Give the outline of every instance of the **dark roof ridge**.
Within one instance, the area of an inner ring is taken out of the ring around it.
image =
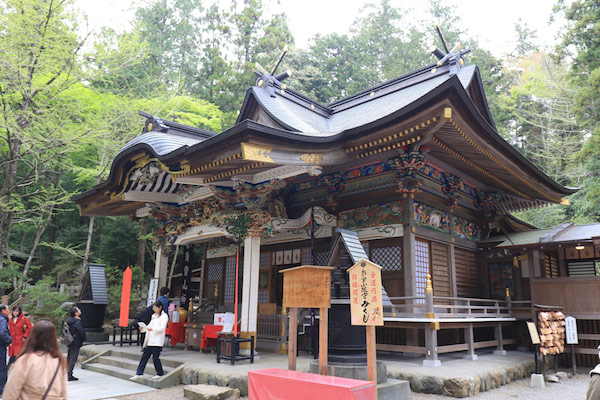
[[[431,78],[436,77],[439,73],[432,73],[430,71],[435,68],[438,70],[440,70],[448,65],[439,66],[434,63],[415,70],[408,73],[373,86],[356,93],[337,100],[327,105],[332,109],[340,105],[364,96],[374,91],[382,89],[393,85],[399,82],[404,81],[409,79],[423,74],[426,72],[430,72],[431,74]]]
[[[167,126],[169,128],[180,131],[183,133],[191,134],[195,136],[199,136],[202,138],[208,138],[219,134],[205,129],[190,126],[173,121],[160,118],[140,110],[138,110],[139,115],[151,120],[156,121],[163,125]]]

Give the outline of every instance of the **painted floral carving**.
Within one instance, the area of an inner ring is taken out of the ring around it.
[[[395,165],[396,177],[398,181],[398,192],[405,193],[414,193],[420,191],[420,182],[418,178],[418,172],[422,171],[425,164],[424,152],[417,147],[415,147],[408,150],[401,148],[399,149],[400,157],[395,160]]]
[[[458,192],[462,184],[462,180],[456,176],[448,172],[443,172],[444,183],[441,187],[442,192],[447,196],[446,203],[451,209],[458,208],[459,204]]]
[[[463,218],[457,217],[453,217],[454,230],[453,234],[458,237],[465,239],[472,240],[480,240],[481,236],[481,231],[479,227],[474,223]]]
[[[339,220],[344,222],[344,228],[349,229],[361,228],[393,224],[402,223],[402,201],[393,201],[395,202],[379,204],[350,210],[343,211],[339,213]]]
[[[413,202],[414,211],[414,219],[416,224],[443,232],[449,233],[449,217],[448,213],[423,203],[416,201]]]
[[[138,182],[139,185],[145,185],[153,183],[161,172],[161,168],[159,162],[154,161],[147,164],[143,167],[137,169],[132,172],[130,176],[130,180],[134,182]]]

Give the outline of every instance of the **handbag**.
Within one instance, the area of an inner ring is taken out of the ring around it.
[[[58,360],[58,364],[57,368],[49,385],[41,399],[42,400],[46,400],[46,399],[51,388],[54,382],[61,365],[60,358]]]
[[[69,325],[65,323],[63,327],[62,333],[60,339],[60,341],[63,345],[68,346],[72,344],[74,340],[73,336],[70,331]]]

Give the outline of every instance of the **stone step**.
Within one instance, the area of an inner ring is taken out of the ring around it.
[[[110,350],[108,355],[112,357],[116,357],[120,358],[135,361],[137,364],[141,358],[142,351],[140,347],[140,351],[134,353],[120,350],[112,349]],[[163,358],[164,354],[164,350],[161,354],[161,360],[163,367],[176,368],[183,364],[182,362],[175,361]],[[151,358],[149,363],[152,363]]]
[[[150,378],[154,375],[144,375],[138,378],[135,382],[159,389],[174,386],[180,384],[181,374],[184,365],[181,366],[165,374],[160,379],[154,380]],[[81,366],[84,369],[128,380],[136,373],[129,369],[112,365],[97,363],[95,359],[94,362],[85,363]]]
[[[101,356],[96,359],[95,362],[101,364],[109,365],[121,368],[131,370],[133,374],[137,369],[140,360],[132,360],[110,355],[111,356]],[[146,374],[156,375],[156,371],[151,358],[148,363],[144,371]],[[167,367],[164,362],[161,358],[161,362],[163,365],[163,370],[165,374],[170,372],[176,368],[171,367]]]
[[[202,384],[196,385],[188,385],[184,386],[184,398],[192,400],[223,400],[238,399],[240,396],[240,392],[238,389]]]
[[[387,379],[386,383],[379,383],[377,386],[377,400],[412,400],[412,393],[410,388],[410,384],[408,381],[391,379]]]

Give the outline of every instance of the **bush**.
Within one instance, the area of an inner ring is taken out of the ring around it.
[[[29,287],[25,292],[28,296],[29,307],[24,307],[24,311],[29,315],[33,322],[43,319],[51,321],[59,328],[61,322],[66,320],[68,309],[62,309],[64,304],[76,300],[71,297],[69,293],[61,293],[53,286],[54,282],[54,277],[47,276],[38,281],[35,286]]]

